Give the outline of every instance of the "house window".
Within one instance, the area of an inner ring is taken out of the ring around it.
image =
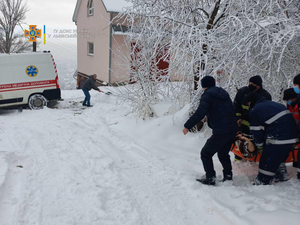
[[[88,55],[94,55],[94,43],[88,42]]]
[[[89,0],[88,3],[88,16],[93,16],[94,14],[94,7],[93,0]]]
[[[112,27],[115,33],[116,32],[120,32],[124,33],[128,31],[130,28],[131,27],[120,25],[112,25]]]

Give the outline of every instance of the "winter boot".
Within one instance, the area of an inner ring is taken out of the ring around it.
[[[297,177],[300,181],[300,172],[297,172]]]
[[[222,182],[228,181],[232,181],[232,174],[224,174],[223,172],[223,177]]]
[[[285,163],[282,163],[279,167],[274,178],[274,181],[277,182],[281,182],[289,180],[289,176],[286,168]]]
[[[268,179],[260,178],[259,174],[255,179],[254,183],[252,184],[255,185],[270,185],[272,183],[272,179]]]
[[[195,180],[203,184],[208,185],[215,185],[216,178],[215,174],[214,176],[210,175],[207,175],[199,179],[197,179]]]

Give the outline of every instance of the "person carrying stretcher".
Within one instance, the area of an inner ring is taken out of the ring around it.
[[[285,161],[290,151],[298,140],[298,128],[292,115],[283,104],[270,101],[256,93],[253,92],[248,94],[246,98],[247,104],[252,109],[250,112],[250,130],[253,137],[253,141],[257,149],[262,152],[259,164],[259,173],[255,180],[255,185],[266,185],[271,184],[281,163]]]
[[[249,128],[250,124],[249,115],[251,110],[247,104],[246,100],[246,96],[251,92],[255,92],[261,96],[266,98],[268,100],[272,100],[270,93],[264,89],[262,84],[263,82],[262,78],[258,75],[254,76],[249,79],[249,85],[241,88],[242,89],[239,89],[235,97],[234,101],[234,105],[236,114],[237,122],[240,128],[240,132],[246,137],[252,139]],[[237,161],[241,160],[240,156],[235,155],[235,161]]]

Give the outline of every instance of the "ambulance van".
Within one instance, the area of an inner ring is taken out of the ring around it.
[[[31,109],[40,109],[47,105],[48,102],[52,100],[59,100],[61,97],[61,93],[58,78],[57,68],[53,57],[50,52],[45,52],[41,53],[27,53],[5,54],[0,54],[0,108],[15,107],[19,107],[27,105]]]

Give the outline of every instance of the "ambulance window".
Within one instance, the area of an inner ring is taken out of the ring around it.
[[[88,55],[94,55],[94,44],[90,42],[88,42]]]

